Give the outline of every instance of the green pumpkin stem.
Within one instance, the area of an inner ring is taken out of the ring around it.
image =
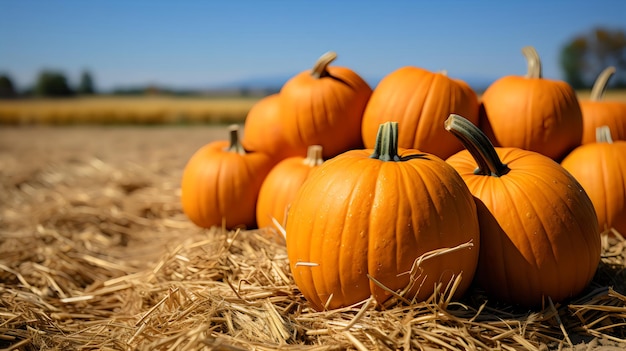
[[[316,62],[311,72],[311,76],[315,78],[315,79],[319,79],[323,77],[330,76],[327,69],[329,64],[337,58],[337,53],[330,51],[322,55]]]
[[[445,129],[453,134],[459,139],[475,160],[478,166],[474,173],[478,175],[484,175],[498,177],[503,176],[511,170],[504,164],[500,160],[493,145],[487,136],[477,127],[468,120],[461,116],[452,113],[445,122]]]
[[[379,126],[375,146],[372,154],[370,158],[378,159],[382,161],[401,161],[400,157],[398,154],[398,122],[385,122]]]
[[[308,166],[315,167],[320,165],[324,162],[322,154],[323,149],[321,145],[312,145],[308,147],[307,152],[307,156],[304,160],[303,163]]]
[[[609,66],[602,71],[595,81],[590,94],[590,101],[601,101],[607,88],[608,82],[616,70],[614,66]]]
[[[612,144],[613,140],[611,134],[610,127],[606,125],[602,125],[604,126],[597,127],[596,130],[596,142],[599,143],[607,143]]]
[[[531,46],[527,46],[522,48],[522,52],[527,62],[527,71],[526,78],[542,78],[542,64],[539,56],[535,48]]]
[[[242,155],[246,154],[246,152],[240,141],[238,133],[239,129],[239,126],[235,124],[229,126],[229,133],[230,139],[229,146],[225,148],[225,151],[230,152],[237,153]]]

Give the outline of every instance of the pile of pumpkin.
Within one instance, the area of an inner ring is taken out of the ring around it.
[[[527,76],[506,76],[492,83],[480,98],[465,82],[417,67],[403,67],[385,76],[373,90],[360,76],[349,68],[330,65],[337,54],[323,54],[311,70],[300,73],[285,83],[279,93],[263,98],[248,113],[241,139],[236,126],[230,129],[230,141],[214,141],[193,154],[183,173],[181,198],[184,212],[198,227],[275,227],[284,230],[291,271],[298,288],[316,310],[333,309],[363,302],[372,296],[381,305],[393,295],[409,303],[426,299],[437,289],[452,289],[460,297],[474,282],[495,300],[530,307],[564,300],[579,294],[591,281],[600,261],[601,237],[609,227],[626,234],[626,140],[626,109],[626,104],[601,100],[611,71],[607,69],[598,79],[590,101],[579,101],[573,89],[562,81],[541,78],[541,62],[533,47],[522,49],[528,63]]]

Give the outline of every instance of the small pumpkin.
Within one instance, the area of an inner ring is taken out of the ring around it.
[[[246,152],[240,143],[238,135],[238,125],[233,125],[229,127],[230,141],[222,140],[212,142],[202,147],[193,154],[184,168],[181,183],[181,201],[183,211],[192,222],[198,226],[206,228],[224,225],[228,230],[238,226],[244,226],[251,228],[256,226],[256,213],[255,209],[258,193],[265,177],[269,172],[274,164],[271,157],[263,153],[254,152],[250,153]]]
[[[461,80],[453,79],[443,72],[433,72],[417,67],[405,66],[389,74],[382,79],[374,90],[364,112],[362,124],[362,136],[365,147],[373,148],[375,144],[378,126],[387,121],[397,121],[403,126],[399,136],[399,146],[405,148],[414,148],[437,156],[444,159],[463,148],[463,145],[443,128],[443,121],[452,113],[464,115],[474,123],[478,122],[479,104],[477,96],[468,84]]]
[[[438,157],[417,150],[398,148],[398,122],[388,122],[381,125],[377,145],[372,149],[351,150],[326,161],[309,176],[296,195],[288,214],[286,229],[287,252],[294,281],[306,299],[318,310],[339,308],[363,301],[373,295],[377,303],[382,303],[392,295],[383,286],[393,291],[404,290],[406,299],[423,300],[431,296],[437,283],[442,283],[444,287],[462,273],[462,277],[455,294],[460,296],[470,285],[478,257],[479,232],[474,201],[462,179],[454,169]],[[419,256],[437,249],[457,247],[469,243],[474,244],[424,261],[414,277],[410,273]]]
[[[571,152],[561,163],[581,184],[593,202],[597,215],[601,232],[613,229],[626,236],[626,141],[612,141],[611,131],[608,126],[597,127],[597,138],[595,143],[583,144]]]
[[[291,145],[288,141],[280,110],[280,99],[277,93],[262,98],[251,107],[246,116],[241,144],[247,151],[262,152],[271,156],[277,163],[285,158],[295,156],[304,156],[306,153],[306,148],[298,145]]]
[[[540,58],[535,49],[530,45],[521,49],[528,63],[528,71],[526,76],[505,76],[495,81],[486,89],[481,98],[482,119],[480,123],[481,127],[496,146],[520,148],[538,152],[555,160],[560,160],[571,150],[580,145],[583,126],[581,110],[576,93],[569,84],[560,80],[552,80],[543,78]]]
[[[451,115],[444,126],[463,142],[467,149],[452,156],[447,160],[462,176],[476,200],[481,231],[480,256],[475,280],[491,296],[503,301],[530,307],[538,306],[548,297],[557,302],[574,296],[581,292],[592,279],[600,261],[601,245],[597,219],[592,202],[577,180],[557,163],[545,156],[538,153],[518,148],[494,147],[483,132],[461,116]]]
[[[259,193],[256,209],[256,213],[257,223],[260,228],[273,226],[273,219],[284,226],[285,216],[286,212],[299,188],[313,170],[324,162],[322,155],[322,147],[318,145],[313,145],[308,148],[308,152],[306,157],[295,156],[287,158],[278,163],[270,172],[265,179]]]
[[[606,125],[610,128],[614,140],[626,140],[626,103],[618,101],[612,101],[604,100],[604,96],[609,79],[615,72],[615,67],[610,67],[606,68],[598,77],[595,82],[589,99],[580,100],[580,104],[583,118],[583,132],[582,143],[596,143],[596,128]]]
[[[373,89],[355,72],[347,67],[335,66],[329,66],[337,57],[336,52],[328,52],[321,56],[315,64],[312,70],[299,73],[287,81],[280,90],[280,95],[282,122],[290,144],[305,149],[310,145],[322,145],[324,159],[328,159],[348,150],[362,147],[360,129],[363,112]]]

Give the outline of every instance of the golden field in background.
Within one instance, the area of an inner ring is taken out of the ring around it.
[[[51,99],[30,99],[0,100],[0,124],[7,125],[39,125],[96,124],[102,125],[111,124],[137,124],[141,125],[160,124],[210,124],[239,123],[244,121],[247,113],[261,97],[186,97],[164,96],[135,96],[129,97],[105,96]],[[626,90],[610,90],[605,93],[604,100],[626,102]],[[588,99],[591,91],[582,91],[578,93],[579,99]]]
[[[0,100],[0,124],[21,125],[38,124],[55,125],[78,124],[170,124],[229,123],[243,121],[249,109],[258,101],[259,97],[184,97],[162,96],[143,96],[123,97],[100,96],[96,97],[86,97],[47,99],[30,99]]]

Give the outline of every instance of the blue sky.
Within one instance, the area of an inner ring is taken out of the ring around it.
[[[469,80],[482,79],[491,80],[508,74],[524,74],[526,67],[520,48],[533,44],[542,58],[545,78],[562,78],[558,62],[560,48],[575,35],[585,33],[597,26],[626,30],[626,0],[520,1],[344,1],[338,0],[292,1],[222,1],[96,0],[64,1],[0,0],[0,72],[9,74],[18,87],[22,88],[34,82],[38,72],[44,68],[60,70],[72,81],[77,81],[81,70],[89,69],[99,89],[146,84],[160,84],[175,87],[209,87],[252,78],[286,77],[310,68],[317,57],[330,49],[339,53],[335,64],[350,67],[372,83],[401,66],[411,65],[433,70],[447,70],[450,76]]]

